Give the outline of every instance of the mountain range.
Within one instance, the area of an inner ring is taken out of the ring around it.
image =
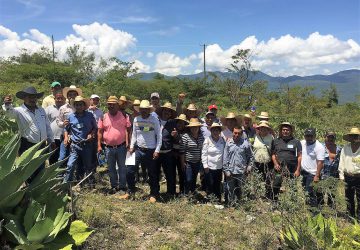
[[[274,90],[278,89],[282,86],[287,85],[291,87],[298,85],[303,86],[311,86],[315,87],[314,94],[321,95],[322,91],[329,88],[331,84],[335,85],[337,89],[339,97],[339,102],[342,103],[352,102],[356,101],[356,96],[360,95],[360,70],[354,69],[341,71],[330,75],[321,75],[299,76],[295,75],[286,77],[274,77],[259,71],[254,72],[251,76],[252,80],[265,80],[268,84],[268,90]],[[168,76],[164,75],[165,79],[170,79],[174,77],[185,79],[191,79],[191,80],[203,78],[203,73],[196,74],[188,75]],[[221,72],[217,71],[211,73],[222,79],[230,78],[234,77],[234,74],[227,72]],[[142,73],[138,76],[143,80],[151,80],[159,73]],[[211,75],[208,71],[208,76],[211,77]]]

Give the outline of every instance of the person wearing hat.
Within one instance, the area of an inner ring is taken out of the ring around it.
[[[345,195],[347,202],[347,210],[350,216],[357,219],[359,222],[360,218],[360,129],[357,127],[353,127],[348,133],[343,136],[344,140],[350,143],[345,144],[342,150],[340,155],[339,170],[339,174],[340,180],[345,181]],[[356,194],[357,208],[355,205],[355,196]]]
[[[131,101],[129,100],[127,100],[126,96],[120,96],[119,99],[119,111],[123,113],[125,115],[130,115],[130,114],[126,112],[126,108],[131,104]]]
[[[34,145],[44,140],[49,144],[52,144],[52,148],[55,148],[54,142],[54,138],[50,123],[43,108],[37,106],[38,99],[42,97],[44,93],[42,92],[38,93],[34,87],[28,87],[23,90],[16,93],[16,97],[23,100],[23,105],[14,108],[12,104],[12,100],[11,96],[6,96],[4,99],[4,103],[2,107],[8,117],[15,119],[19,128],[19,132],[21,137],[20,142],[20,147],[17,153],[20,155],[28,149]],[[28,180],[30,183],[33,179],[45,166],[43,163]]]
[[[128,189],[130,194],[135,193],[135,174],[137,171],[139,164],[146,166],[148,171],[150,188],[150,202],[156,202],[156,199],[159,195],[160,190],[159,181],[159,173],[156,164],[156,159],[158,159],[160,150],[162,143],[161,137],[162,138],[159,120],[150,114],[154,109],[150,104],[148,100],[142,100],[139,107],[140,109],[140,115],[134,118],[130,147],[129,151],[131,154],[135,152],[135,156],[136,166],[128,166],[127,173]]]
[[[324,161],[325,157],[325,148],[316,138],[316,128],[307,128],[304,133],[304,140],[301,141],[302,148],[301,167],[296,170],[295,176],[299,176],[301,173],[302,179],[302,184],[308,194],[310,199],[309,202],[311,206],[315,206],[319,205],[322,199],[322,195],[315,192],[313,188],[313,183],[317,183],[320,179]]]
[[[63,96],[69,101],[59,108],[59,114],[56,120],[57,125],[61,128],[65,128],[66,125],[68,125],[68,118],[71,113],[75,112],[74,103],[75,98],[82,95],[82,90],[74,85],[69,86],[71,87],[65,87],[63,90]],[[65,148],[63,134],[60,138],[61,142],[60,147],[59,157],[59,161],[61,161],[65,159],[69,154],[69,147],[66,147]],[[66,161],[64,164],[66,165]]]
[[[45,97],[42,102],[42,106],[45,110],[48,106],[50,106],[55,104],[55,95],[57,92],[61,92],[62,87],[60,83],[56,81],[55,81],[50,84],[52,94]]]
[[[266,186],[266,194],[267,198],[273,199],[272,182],[270,178],[270,174],[273,170],[273,164],[271,156],[271,148],[273,137],[271,134],[271,129],[267,122],[262,121],[257,126],[258,133],[255,136],[253,147],[254,158],[255,168],[261,175],[262,179]]]
[[[267,121],[269,121],[269,116],[268,112],[261,112],[259,116],[256,117],[260,119],[259,120],[260,122],[265,121],[269,122]]]
[[[214,115],[214,117],[213,122],[221,124],[219,118],[217,116],[218,109],[217,105],[213,104],[212,104],[208,106],[208,112],[212,112]]]
[[[232,138],[233,138],[233,128],[238,125],[239,126],[243,125],[242,124],[242,121],[241,116],[237,115],[236,114],[232,112],[228,112],[227,116],[225,117],[221,117],[220,120],[222,124],[225,128],[222,132],[222,136],[226,141]]]
[[[129,137],[128,130],[131,126],[129,115],[124,116],[122,112],[119,112],[118,98],[115,96],[110,96],[107,100],[107,104],[108,112],[104,113],[103,119],[99,119],[98,124],[97,153],[103,151],[102,144],[105,144],[105,152],[107,160],[111,187],[110,193],[114,193],[118,191],[124,196],[127,190],[126,187],[126,168],[125,163],[127,148],[129,144]]]
[[[205,138],[209,137],[211,134],[210,128],[213,123],[214,123],[215,115],[213,112],[209,111],[208,111],[205,116],[203,126],[201,127],[201,131],[204,137]]]
[[[136,99],[135,99],[132,104],[131,108],[132,114],[130,115],[131,121],[132,123],[134,119],[134,118],[140,114],[139,112],[140,100]]]
[[[167,102],[155,111],[160,119],[162,139],[162,142],[159,157],[156,162],[159,174],[162,166],[165,175],[167,187],[167,194],[171,196],[176,195],[176,168],[172,151],[175,139],[172,135],[172,131],[176,130],[176,120],[173,119],[176,118],[176,111],[170,102]]]
[[[70,144],[70,154],[66,170],[64,181],[69,182],[73,181],[73,174],[75,170],[75,166],[77,166],[76,172],[78,181],[83,178],[84,174],[88,175],[94,171],[92,160],[90,156],[93,151],[92,148],[94,146],[93,141],[97,132],[97,126],[95,118],[90,112],[86,111],[90,104],[88,99],[86,99],[81,96],[77,96],[74,100],[73,104],[76,112],[70,114],[68,118],[68,123],[65,128],[64,135],[64,144],[66,148]],[[93,176],[89,178],[90,188],[94,187]]]
[[[151,105],[154,109],[154,111],[150,114],[153,115],[157,118],[158,118],[158,114],[156,112],[157,109],[160,108],[160,97],[159,93],[155,92],[153,93],[151,93],[150,97],[150,101]]]
[[[223,162],[223,170],[225,177],[224,185],[225,187],[225,201],[228,206],[235,205],[241,198],[242,192],[242,187],[245,180],[246,174],[250,173],[253,166],[253,154],[251,149],[251,145],[247,140],[242,137],[243,132],[241,126],[236,125],[233,129],[233,138],[227,141],[224,149]]]
[[[198,118],[200,122],[202,122],[199,118],[200,111],[199,111],[197,107],[194,103],[190,103],[186,109],[185,109],[184,113],[186,116],[188,121],[189,120],[192,118]]]
[[[284,175],[294,179],[296,170],[301,167],[301,157],[302,147],[300,141],[294,138],[295,127],[288,122],[284,122],[279,125],[279,136],[273,140],[272,147],[271,145],[272,160],[274,164],[275,174],[279,174],[282,176]],[[274,198],[277,199],[278,194],[280,190],[282,180],[279,180],[274,186]]]
[[[215,195],[219,202],[221,201],[221,186],[222,176],[223,160],[223,156],[225,145],[225,140],[221,136],[221,132],[223,128],[219,123],[212,123],[210,128],[211,134],[209,137],[205,138],[202,150],[202,154],[201,157],[205,175],[207,191],[207,195]]]
[[[90,105],[88,109],[89,112],[93,114],[96,121],[97,122],[100,120],[98,119],[102,119],[104,114],[102,110],[98,108],[100,101],[100,97],[98,95],[94,94],[93,93],[90,97]]]
[[[171,132],[172,137],[174,138],[173,147],[173,151],[174,163],[176,166],[178,178],[179,182],[180,194],[184,194],[185,186],[185,174],[181,164],[180,149],[180,141],[183,134],[187,131],[187,127],[185,126],[189,124],[189,122],[186,118],[186,114],[181,114],[173,120],[177,121],[176,122],[176,129]]]
[[[45,110],[45,112],[50,122],[50,125],[54,135],[54,139],[56,147],[57,150],[50,156],[49,161],[50,165],[58,161],[60,150],[57,149],[60,148],[61,142],[61,137],[63,133],[63,128],[59,127],[56,121],[57,117],[58,119],[60,107],[64,105],[66,101],[65,97],[63,96],[62,92],[57,92],[55,95],[55,104],[53,105],[48,106]]]
[[[198,118],[191,118],[188,125],[185,126],[189,129],[189,132],[183,134],[180,141],[180,149],[179,149],[181,164],[185,174],[185,189],[184,191],[186,195],[190,193],[194,193],[195,192],[197,176],[202,166],[201,157],[202,149],[204,138],[200,131],[200,127],[202,127],[202,123],[200,122]]]
[[[244,114],[246,115],[243,115],[243,138],[249,140],[249,142],[253,143],[254,141],[255,136],[256,132],[255,128],[253,127],[252,120],[252,116],[248,114]]]

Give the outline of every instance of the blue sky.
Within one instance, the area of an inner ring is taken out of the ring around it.
[[[98,57],[116,56],[125,61],[135,61],[140,71],[151,72],[156,71],[170,75],[189,74],[201,71],[202,59],[202,44],[207,44],[207,66],[209,70],[225,70],[235,49],[250,48],[253,52],[253,67],[271,75],[312,74],[330,74],[344,69],[359,68],[360,54],[360,0],[330,1],[251,0],[247,1],[199,1],[194,0],[172,1],[74,1],[0,0],[0,45],[3,49],[0,55],[4,57],[18,53],[20,48],[24,47],[32,50],[49,45],[49,36],[54,35],[56,48],[60,57],[65,57],[65,48],[76,42],[90,52],[95,52]]]

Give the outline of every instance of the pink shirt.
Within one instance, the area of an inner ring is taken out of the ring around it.
[[[122,112],[118,112],[115,116],[113,116],[108,113],[104,115],[103,119],[99,119],[98,123],[98,127],[99,129],[103,129],[103,141],[106,145],[113,146],[119,145],[125,142],[126,138],[126,129],[130,127],[131,127],[131,125],[130,120],[128,115],[124,116]]]

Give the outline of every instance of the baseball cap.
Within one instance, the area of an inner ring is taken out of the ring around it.
[[[57,86],[61,86],[62,85],[58,82],[56,81],[51,83],[51,87],[53,88]]]
[[[161,99],[160,98],[159,93],[155,92],[151,94],[150,99],[154,97]]]
[[[214,112],[208,111],[205,116],[208,116],[209,114],[214,115],[216,114],[212,113]]]
[[[96,94],[92,94],[90,97],[90,99],[99,98],[99,99],[101,98],[97,95]]]
[[[219,108],[214,104],[208,106],[208,110],[215,109],[217,110]]]
[[[304,131],[304,135],[307,136],[315,136],[316,134],[316,129],[314,128],[308,128]]]
[[[331,136],[336,138],[336,133],[332,131],[327,131],[325,135],[325,137],[327,137]]]

